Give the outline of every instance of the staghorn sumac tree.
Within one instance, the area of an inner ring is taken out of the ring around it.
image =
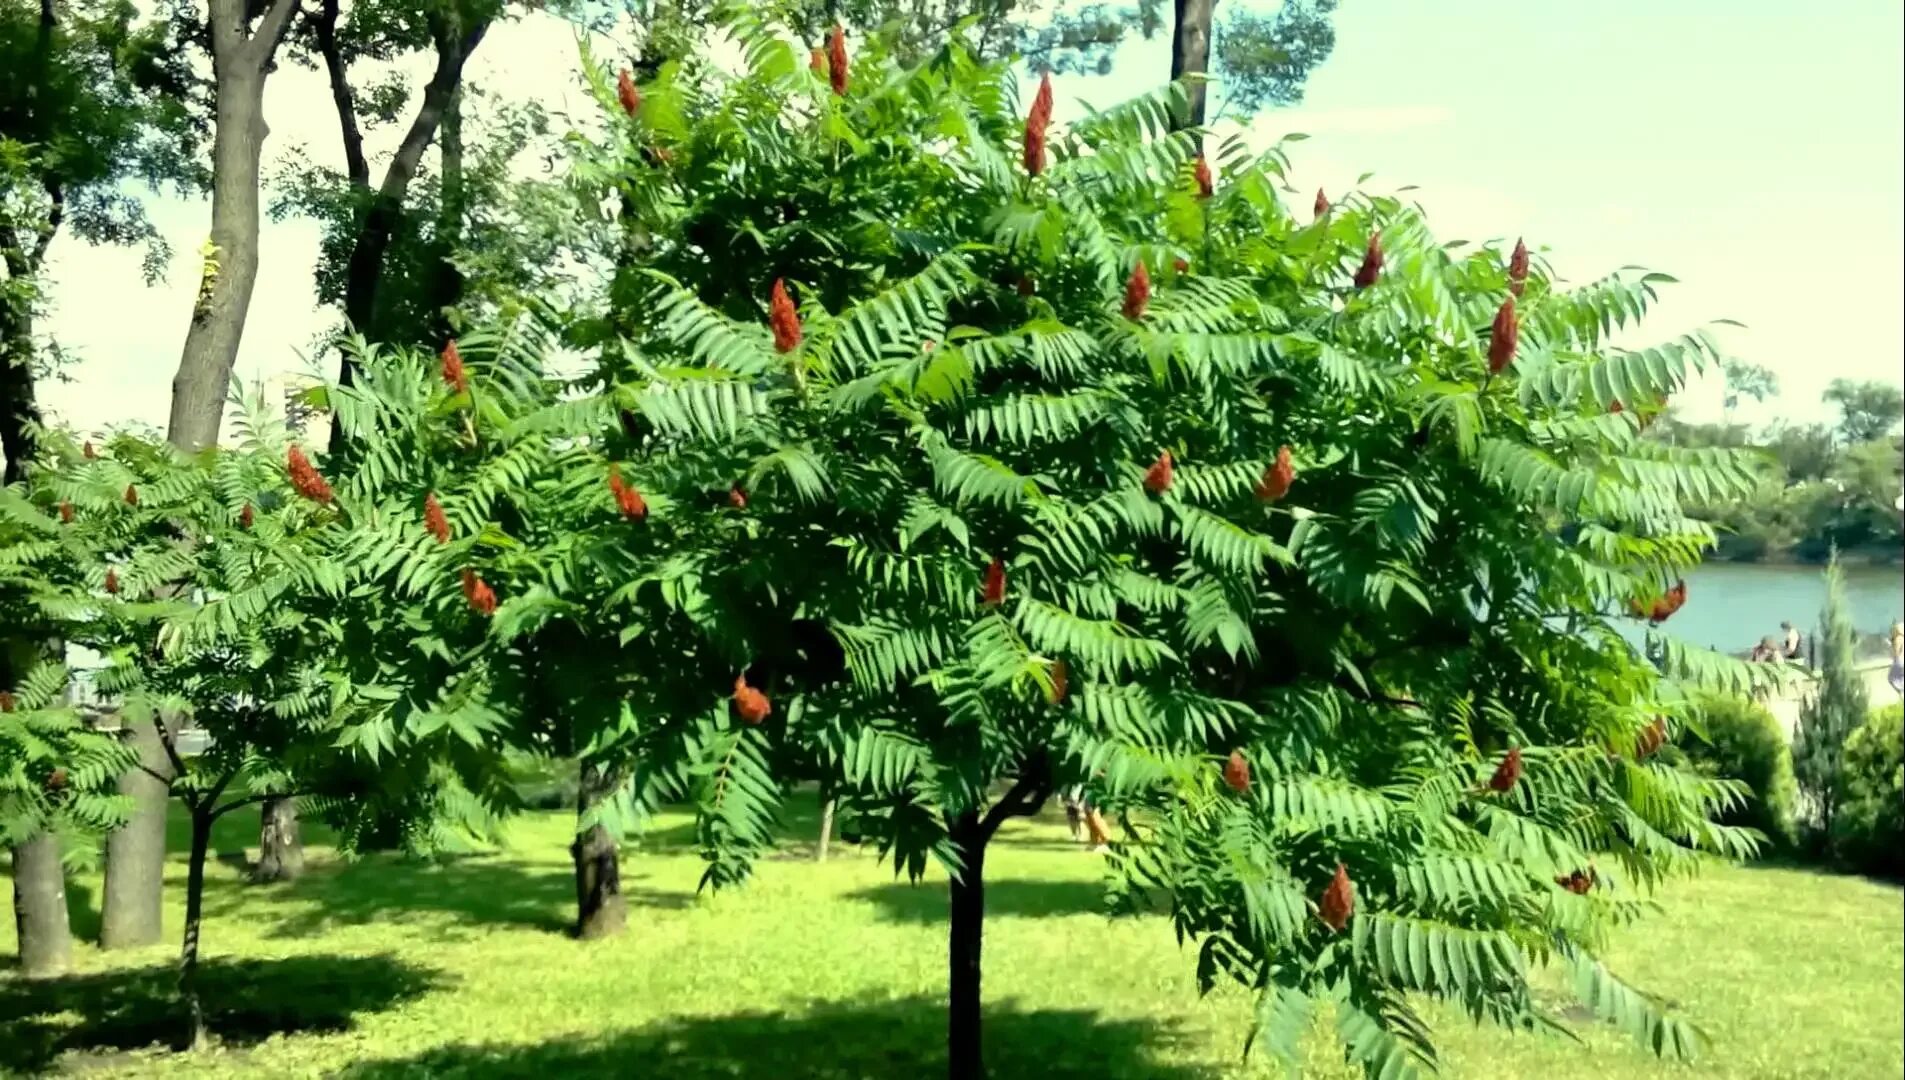
[[[1529,968],[1558,962],[1590,1005],[1664,1055],[1692,1054],[1699,1035],[1593,959],[1608,929],[1639,917],[1655,883],[1755,841],[1710,819],[1741,793],[1647,757],[1640,742],[1695,722],[1686,691],[1695,684],[1741,687],[1769,675],[1668,642],[1657,673],[1610,628],[1630,602],[1659,599],[1713,540],[1679,505],[1695,491],[1745,491],[1755,478],[1746,458],[1647,443],[1614,400],[1655,401],[1717,358],[1701,333],[1638,351],[1608,346],[1607,327],[1645,313],[1657,280],[1624,274],[1564,292],[1525,256],[1438,246],[1415,207],[1351,192],[1298,222],[1277,194],[1284,157],[1229,143],[1199,165],[1200,130],[1171,131],[1181,87],[1090,115],[1066,131],[1024,120],[1007,78],[954,45],[908,70],[863,51],[841,95],[767,22],[736,23],[749,68],[730,84],[688,87],[663,77],[641,94],[694,124],[646,128],[639,113],[581,174],[634,199],[652,262],[620,278],[604,369],[689,365],[725,393],[729,441],[785,494],[748,490],[749,554],[772,569],[773,608],[822,623],[841,648],[845,674],[769,685],[772,714],[714,714],[715,740],[654,744],[695,776],[713,884],[736,882],[763,843],[791,761],[826,760],[838,793],[915,877],[934,858],[951,874],[949,1073],[978,1076],[985,847],[1010,816],[1036,811],[1053,786],[1087,777],[1127,823],[1112,874],[1127,901],[1162,892],[1181,933],[1199,940],[1202,984],[1233,977],[1260,995],[1255,1042],[1288,1061],[1319,1002],[1332,1008],[1344,1047],[1374,1075],[1433,1067],[1434,1042],[1408,995],[1436,996],[1511,1029],[1559,1026],[1528,991]],[[800,334],[788,333],[780,292],[796,303]]]

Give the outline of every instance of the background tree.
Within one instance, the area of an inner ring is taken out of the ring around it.
[[[1821,611],[1817,640],[1819,677],[1816,691],[1802,702],[1793,747],[1793,769],[1804,798],[1804,808],[1816,845],[1830,854],[1835,837],[1835,820],[1845,793],[1845,748],[1848,737],[1866,718],[1870,705],[1863,682],[1855,668],[1856,632],[1846,605],[1843,580],[1835,551],[1825,570],[1826,598]]]
[[[1841,415],[1839,430],[1846,445],[1862,443],[1888,436],[1905,421],[1905,390],[1895,385],[1877,381],[1858,381],[1840,378],[1833,381],[1822,397],[1825,402],[1838,408]]]
[[[1766,399],[1778,395],[1778,377],[1764,366],[1752,364],[1736,359],[1729,359],[1723,363],[1724,395],[1723,406],[1729,425],[1733,413],[1737,408],[1742,397],[1749,397],[1757,403],[1763,403]]]

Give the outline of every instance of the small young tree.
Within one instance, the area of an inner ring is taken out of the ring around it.
[[[1815,843],[1827,853],[1833,852],[1835,819],[1845,795],[1845,745],[1852,732],[1864,722],[1869,710],[1868,694],[1854,664],[1857,637],[1845,599],[1843,576],[1835,549],[1825,570],[1826,596],[1821,611],[1818,639],[1819,674],[1815,690],[1802,702],[1793,747],[1793,769],[1805,801]]]

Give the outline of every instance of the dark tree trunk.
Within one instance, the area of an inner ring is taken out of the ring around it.
[[[1174,82],[1187,74],[1203,75],[1208,74],[1215,0],[1175,0],[1175,22],[1172,50],[1171,78]],[[1201,81],[1188,86],[1189,104],[1185,114],[1180,119],[1179,128],[1202,126],[1206,116],[1206,88]]]
[[[582,829],[582,820],[616,789],[618,779],[594,762],[584,761],[581,766],[578,800],[578,835],[571,845],[578,905],[578,912],[574,932],[579,939],[589,940],[613,936],[624,931],[627,918],[626,901],[620,890],[617,842],[615,836],[599,823]]]
[[[0,469],[0,484],[11,484],[24,480],[28,463],[35,452],[29,431],[40,421],[32,369],[35,353],[32,337],[32,315],[29,301],[9,302],[0,299],[0,458],[5,463]],[[17,287],[11,269],[4,285]],[[0,246],[11,242],[0,235]],[[9,250],[8,266],[15,262]]]
[[[196,1050],[205,1046],[207,1030],[198,984],[198,976],[204,879],[214,817],[210,806],[193,808],[191,842],[188,870],[184,933],[180,959],[179,991],[187,1012],[188,1028],[186,1048]]]
[[[430,288],[432,324],[427,330],[429,343],[439,343],[456,335],[451,314],[464,297],[465,279],[455,261],[462,244],[462,226],[467,200],[464,160],[462,104],[463,96],[460,87],[451,96],[442,123],[439,139],[442,173],[442,195],[435,240],[438,253]]]
[[[263,801],[261,808],[260,839],[260,858],[252,873],[252,880],[259,883],[295,881],[304,871],[304,857],[296,799],[292,797],[272,797]]]
[[[71,936],[58,837],[55,833],[44,830],[12,848],[12,866],[17,937],[21,972],[30,979],[62,975],[70,966]]]
[[[142,767],[131,769],[118,779],[118,792],[132,800],[134,810],[126,822],[107,836],[100,944],[103,949],[139,948],[162,940],[162,911],[167,812],[172,765],[157,730],[149,719],[136,723],[123,719],[122,737],[131,743]]]
[[[984,917],[984,857],[989,834],[976,812],[968,812],[955,822],[952,833],[965,864],[963,872],[950,883],[948,1055],[950,1080],[981,1080],[985,1076],[982,1051],[981,988],[982,940]]]
[[[829,795],[825,799],[822,806],[819,841],[817,847],[816,860],[823,863],[827,861],[834,825],[834,821],[837,799]]]

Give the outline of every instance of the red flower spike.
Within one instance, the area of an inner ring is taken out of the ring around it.
[[[1319,918],[1334,931],[1339,932],[1345,928],[1354,910],[1354,897],[1353,884],[1343,863],[1339,862],[1335,873],[1319,903]]]
[[[1161,495],[1170,488],[1174,479],[1173,459],[1169,450],[1164,450],[1143,475],[1143,486],[1153,496]]]
[[[135,486],[130,483],[125,490],[123,497],[124,501],[127,505],[135,507],[139,505],[139,496]]]
[[[626,115],[632,118],[638,114],[642,101],[641,95],[633,80],[631,71],[624,69],[620,73],[617,84],[617,96]]]
[[[1326,216],[1332,207],[1322,188],[1318,188],[1313,206],[1313,214],[1315,219],[1319,220]]]
[[[741,720],[751,726],[760,725],[772,712],[771,703],[764,693],[748,685],[744,672],[738,675],[734,683],[733,700],[735,711]]]
[[[72,505],[69,501],[62,501],[59,506],[59,513],[62,524],[70,524],[74,519],[74,511]]]
[[[844,96],[849,86],[849,62],[845,44],[844,29],[838,22],[831,32],[828,44],[828,72],[833,93],[838,96]]]
[[[497,597],[491,587],[471,570],[466,568],[462,572],[462,587],[467,601],[473,610],[485,617],[493,615],[498,605]]]
[[[1223,767],[1222,776],[1224,784],[1239,794],[1247,793],[1251,780],[1250,767],[1240,749],[1233,749]]]
[[[1175,258],[1173,264],[1174,270],[1179,274],[1184,274],[1188,272],[1190,268],[1190,264],[1188,260],[1180,256]]]
[[[619,511],[625,519],[639,521],[645,519],[648,509],[645,500],[637,488],[627,484],[620,476],[619,471],[612,469],[608,481]]]
[[[1384,256],[1380,240],[1380,233],[1375,233],[1369,238],[1364,258],[1354,277],[1354,286],[1359,289],[1371,288],[1377,281],[1384,264]]]
[[[1280,447],[1274,463],[1266,469],[1255,488],[1255,494],[1261,501],[1270,502],[1278,501],[1286,495],[1294,481],[1295,473],[1291,459],[1290,450],[1287,445]]]
[[[802,340],[802,329],[797,311],[785,287],[783,279],[776,278],[770,292],[769,323],[777,352],[784,354],[792,351],[799,346]]]
[[[307,458],[299,446],[294,445],[289,448],[287,455],[287,466],[292,486],[304,497],[317,503],[330,503],[333,498],[332,489]]]
[[[10,692],[0,691],[0,713],[9,713],[14,711],[16,706],[16,700],[14,695]]]
[[[1612,401],[1608,409],[1609,414],[1619,414],[1624,412],[1624,405],[1619,399]]]
[[[748,498],[745,490],[738,485],[733,485],[728,494],[729,505],[736,510],[745,510],[748,505]]]
[[[1514,787],[1522,773],[1522,763],[1520,749],[1516,747],[1510,749],[1489,780],[1487,786],[1489,790],[1498,793],[1505,793]]]
[[[1007,580],[1004,564],[999,558],[994,557],[984,573],[982,584],[982,602],[987,606],[998,606],[1005,601]]]
[[[1517,350],[1519,326],[1514,297],[1505,298],[1493,321],[1488,352],[1488,363],[1490,375],[1499,375],[1511,364]]]
[[[1054,661],[1050,670],[1051,690],[1048,697],[1051,704],[1058,705],[1063,703],[1068,695],[1069,681],[1069,667],[1062,658]]]
[[[1664,717],[1656,717],[1654,721],[1638,735],[1636,746],[1636,759],[1645,759],[1657,751],[1666,741],[1667,731]]]
[[[1042,74],[1040,85],[1037,90],[1028,117],[1035,117],[1041,130],[1048,125],[1054,108],[1054,96],[1049,70]]]
[[[1023,145],[1023,166],[1028,176],[1037,178],[1042,172],[1045,158],[1046,134],[1043,126],[1036,126],[1028,118]]]
[[[89,439],[83,445],[82,449],[83,455],[86,460],[96,460],[97,456],[96,450]]]
[[[1194,170],[1194,177],[1198,190],[1198,198],[1207,199],[1212,196],[1214,189],[1212,172],[1206,159],[1200,155],[1195,161]]]
[[[1586,895],[1593,887],[1595,883],[1595,878],[1591,870],[1586,872],[1576,869],[1566,876],[1554,878],[1555,882],[1562,887],[1577,895]]]
[[[104,589],[108,594],[117,595],[120,591],[120,585],[115,568],[108,568],[104,582]]]
[[[1148,271],[1144,262],[1139,260],[1127,282],[1122,309],[1123,317],[1136,322],[1141,319],[1151,294],[1151,289]]]
[[[447,543],[451,536],[451,530],[444,511],[434,493],[426,493],[423,510],[423,521],[426,532],[435,538],[439,544]]]
[[[468,387],[468,379],[455,339],[450,339],[440,353],[442,378],[452,391],[458,393],[466,391]]]
[[[250,503],[246,503],[242,508],[239,517],[239,522],[241,529],[250,530],[253,526],[255,518],[254,509]]]
[[[1523,241],[1519,238],[1511,255],[1508,266],[1509,291],[1516,297],[1520,297],[1523,293],[1529,269],[1529,254]]]

